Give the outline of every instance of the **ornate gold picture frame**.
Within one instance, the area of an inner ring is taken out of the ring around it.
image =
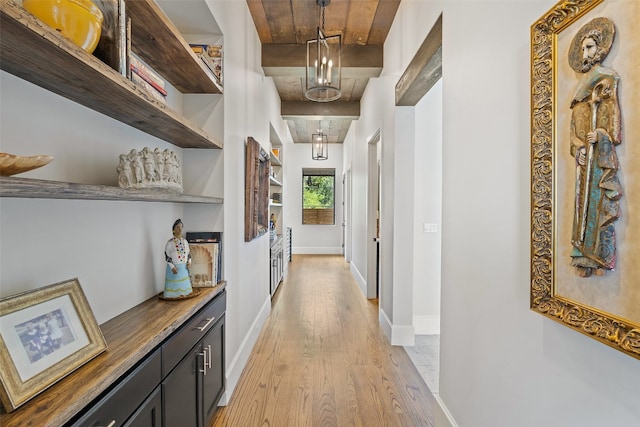
[[[640,117],[640,32],[636,21],[640,13],[639,2],[624,0],[565,0],[558,3],[531,27],[531,268],[530,309],[640,360],[640,166],[634,165],[640,157],[640,123],[633,118]]]
[[[0,398],[7,412],[12,411],[107,349],[106,342],[77,279],[70,280],[13,296],[0,299],[0,362],[2,366],[0,373]]]

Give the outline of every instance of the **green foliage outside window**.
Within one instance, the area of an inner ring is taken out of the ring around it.
[[[334,207],[334,176],[316,176],[308,175],[303,177],[303,209],[329,209]]]

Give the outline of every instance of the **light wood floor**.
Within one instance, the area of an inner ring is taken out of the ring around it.
[[[297,255],[289,265],[289,273],[273,300],[272,312],[259,338],[228,405],[219,409],[211,425],[241,427],[362,426],[367,427],[390,426],[433,426],[432,408],[435,404],[434,398],[403,348],[390,346],[379,326],[377,301],[369,301],[362,295],[349,270],[349,266],[341,256]]]

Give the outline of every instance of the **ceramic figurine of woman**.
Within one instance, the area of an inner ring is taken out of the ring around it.
[[[165,247],[165,256],[167,264],[166,271],[165,287],[163,297],[168,298],[176,298],[185,296],[192,293],[192,289],[188,271],[191,265],[191,256],[188,243],[186,239],[182,237],[183,222],[179,219],[174,222],[172,229],[173,231],[173,238],[168,241]]]

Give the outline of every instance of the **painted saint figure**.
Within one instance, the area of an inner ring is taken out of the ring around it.
[[[166,273],[165,286],[163,296],[166,298],[175,298],[185,296],[192,293],[192,288],[189,276],[189,269],[191,265],[191,256],[188,243],[186,239],[182,237],[183,222],[179,219],[174,222],[172,229],[173,231],[173,238],[168,241],[165,247]]]
[[[602,275],[616,266],[616,239],[614,223],[620,216],[619,201],[623,194],[618,175],[618,160],[615,147],[621,143],[622,130],[618,94],[619,76],[616,71],[601,64],[609,52],[615,35],[615,27],[608,18],[596,18],[583,26],[572,41],[569,57],[570,66],[578,73],[582,73],[571,103],[572,115],[570,129],[570,153],[575,159],[576,180],[574,214],[572,232],[572,266],[576,267],[578,276],[588,277],[593,274]]]

